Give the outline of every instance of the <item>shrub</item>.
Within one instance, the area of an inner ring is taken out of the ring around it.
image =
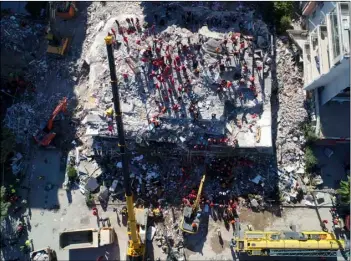
[[[278,29],[279,32],[283,33],[290,28],[292,22],[290,17],[288,16],[283,16],[280,20],[279,26]]]
[[[350,176],[348,176],[347,179],[347,181],[341,181],[340,184],[340,188],[336,191],[340,196],[341,202],[348,205],[350,204]]]
[[[93,207],[94,203],[94,198],[91,193],[87,191],[86,194],[86,203],[89,208]]]
[[[314,154],[314,153],[311,147],[309,145],[306,149],[305,154],[305,168],[307,172],[317,165],[318,161]]]
[[[316,134],[315,135],[315,131],[312,126],[312,125],[308,123],[304,123],[302,126],[302,130],[305,137],[306,141],[307,144],[311,144],[315,142],[318,138]]]

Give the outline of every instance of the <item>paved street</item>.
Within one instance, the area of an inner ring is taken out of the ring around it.
[[[115,245],[97,249],[88,249],[65,251],[59,249],[59,233],[67,229],[92,228],[98,228],[97,218],[92,215],[92,211],[88,209],[85,202],[85,198],[79,190],[73,190],[70,196],[61,188],[64,177],[64,172],[60,170],[60,153],[56,151],[44,150],[38,151],[32,164],[36,166],[33,172],[31,182],[33,190],[30,195],[31,215],[31,230],[29,233],[29,238],[33,239],[34,249],[40,249],[49,246],[56,251],[58,260],[95,260],[98,256],[105,255],[111,260],[120,259],[120,255],[124,257],[126,246],[126,228],[118,226],[115,214],[111,208],[109,212],[112,225],[116,229],[117,235],[117,241]],[[45,184],[53,184],[54,188],[49,191],[45,191]],[[61,207],[57,210],[42,209],[51,207],[56,204]],[[46,176],[44,180],[37,179],[42,175]],[[109,216],[101,213],[100,217],[106,218]],[[121,247],[121,254],[119,250]]]

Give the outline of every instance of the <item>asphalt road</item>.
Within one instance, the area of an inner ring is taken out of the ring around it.
[[[79,190],[72,190],[70,194],[61,188],[64,177],[64,171],[60,170],[60,161],[61,155],[58,151],[52,150],[37,151],[32,164],[35,168],[32,173],[31,184],[32,189],[30,195],[31,217],[30,221],[31,225],[31,231],[29,231],[29,238],[33,240],[35,250],[49,246],[56,251],[58,260],[95,260],[100,256],[106,256],[106,260],[123,260],[125,253],[127,239],[126,227],[118,225],[116,215],[113,211],[113,207],[109,207],[106,213],[98,207],[101,218],[105,218],[110,217],[111,224],[115,229],[117,234],[116,241],[113,245],[97,248],[73,250],[59,250],[59,233],[65,230],[87,228],[98,228],[97,218],[92,215],[92,211],[88,209],[85,202],[85,198]],[[52,184],[53,188],[47,192],[45,189],[46,184]],[[60,206],[58,210],[49,210],[49,208],[56,204]],[[39,176],[44,176],[43,180],[38,179]]]

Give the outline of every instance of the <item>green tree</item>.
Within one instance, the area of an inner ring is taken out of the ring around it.
[[[5,197],[6,199],[6,188],[3,186],[1,186],[0,191],[0,221],[4,220],[8,215],[8,210],[11,205],[11,203],[10,202],[6,202]]]
[[[293,1],[287,2],[289,1],[275,1],[273,4],[273,16],[275,21],[276,27],[278,33],[285,33],[286,30],[290,28],[291,22],[292,17],[294,16],[294,12],[295,4]]]
[[[292,24],[291,18],[288,16],[283,16],[280,20],[280,25],[279,29],[281,32],[285,32],[287,30],[291,27],[291,22]]]
[[[275,14],[278,15],[282,16],[281,17],[285,15],[290,16],[292,16],[294,11],[294,2],[292,1],[275,1],[273,4]]]
[[[340,183],[340,187],[337,191],[337,192],[341,197],[341,199],[342,203],[349,204],[350,204],[350,176],[348,176],[347,179],[347,181],[341,181]]]

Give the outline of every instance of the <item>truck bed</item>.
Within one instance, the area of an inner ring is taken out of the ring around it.
[[[94,247],[98,247],[98,230],[94,229],[85,229],[87,230],[71,231],[67,231],[60,233],[60,248],[63,249],[76,249]]]

